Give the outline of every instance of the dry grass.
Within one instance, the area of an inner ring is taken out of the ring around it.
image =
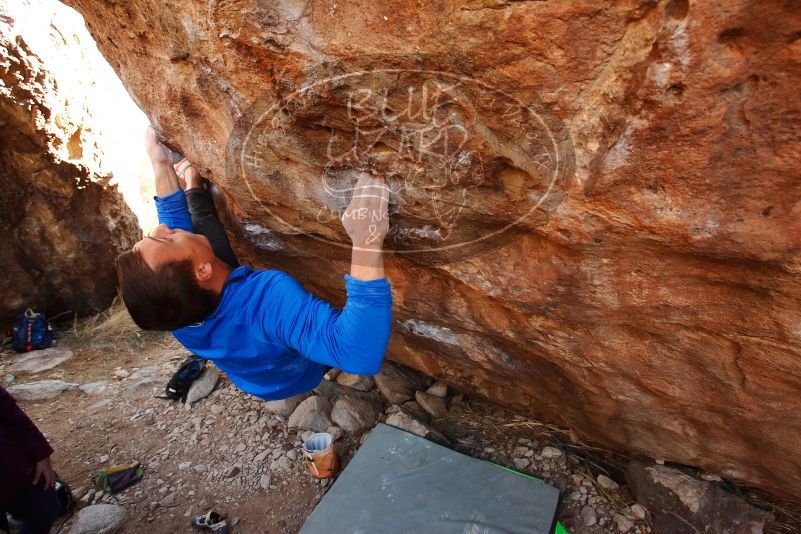
[[[65,341],[72,347],[77,349],[86,348],[112,347],[116,349],[131,352],[142,348],[146,343],[157,342],[165,337],[165,332],[150,332],[142,331],[134,322],[121,300],[118,296],[106,310],[93,316],[80,319],[76,317]]]
[[[801,503],[789,499],[785,499],[759,490],[750,489],[744,491],[741,495],[754,505],[760,508],[771,511],[774,515],[774,521],[767,523],[765,529],[765,534],[796,534],[801,532]]]

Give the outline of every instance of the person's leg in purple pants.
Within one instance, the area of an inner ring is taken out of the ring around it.
[[[8,511],[17,519],[23,522],[19,534],[48,534],[52,525],[60,513],[60,505],[55,489],[51,488],[46,490],[42,488],[42,483],[20,488],[19,494]]]

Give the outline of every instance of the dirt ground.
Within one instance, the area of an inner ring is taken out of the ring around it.
[[[4,385],[44,379],[58,379],[77,384],[109,382],[101,393],[89,394],[74,388],[49,401],[20,403],[46,436],[55,450],[53,465],[84,505],[94,501],[122,504],[129,514],[124,532],[188,532],[190,517],[211,508],[227,514],[234,533],[296,533],[329,487],[328,481],[320,483],[305,472],[300,452],[302,430],[289,428],[284,418],[263,411],[263,402],[236,389],[224,376],[210,396],[190,406],[156,398],[187,353],[169,334],[140,333],[118,307],[60,334],[57,347],[72,349],[74,356],[59,366],[35,375],[17,376],[9,383],[4,364],[9,351],[0,356],[0,376],[6,376]],[[526,472],[550,482],[564,491],[560,519],[573,534],[619,532],[630,523],[629,533],[651,532],[650,517],[638,518],[632,497],[622,488],[602,488],[596,481],[600,472],[623,484],[619,469],[628,458],[580,443],[571,432],[511,414],[484,402],[459,396],[437,426],[461,452]],[[139,460],[146,469],[141,481],[114,496],[96,494],[91,490],[90,475],[100,468]],[[343,436],[336,445],[345,466],[360,444],[360,436]],[[566,453],[552,461],[539,458],[543,446],[554,446]],[[597,514],[597,524],[588,526],[580,512],[589,505]],[[72,518],[57,523],[57,532],[68,532]],[[532,460],[524,470],[513,458]],[[789,532],[774,525],[768,532]]]

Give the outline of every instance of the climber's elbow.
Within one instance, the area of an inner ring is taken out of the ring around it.
[[[351,374],[362,375],[375,375],[380,371],[386,354],[389,341],[389,335],[378,339],[374,338],[360,344],[356,344],[352,345],[347,354],[341,358],[342,364],[339,369]]]

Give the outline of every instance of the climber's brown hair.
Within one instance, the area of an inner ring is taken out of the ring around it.
[[[217,304],[218,297],[213,291],[200,287],[194,275],[193,266],[190,260],[166,262],[153,271],[147,264],[139,251],[130,250],[120,254],[115,261],[122,299],[135,323],[144,330],[174,330],[203,320],[213,312]]]

